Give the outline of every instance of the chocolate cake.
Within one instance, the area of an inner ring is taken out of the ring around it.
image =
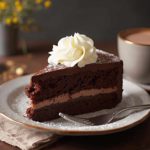
[[[92,112],[103,109],[115,107],[122,99],[122,81],[123,63],[118,57],[114,55],[100,50],[96,50],[97,58],[95,63],[86,64],[85,66],[81,67],[77,65],[69,67],[63,64],[50,64],[45,68],[41,70],[35,74],[31,77],[30,85],[26,86],[26,93],[30,100],[30,106],[27,110],[27,116],[32,119],[38,121],[46,121],[57,118],[60,111],[61,112],[73,115],[85,113]]]

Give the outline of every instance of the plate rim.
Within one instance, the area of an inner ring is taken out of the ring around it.
[[[30,129],[36,129],[42,131],[49,132],[60,135],[67,135],[82,136],[99,135],[105,135],[109,134],[116,133],[127,130],[128,129],[132,128],[140,124],[146,120],[150,115],[150,112],[146,112],[148,113],[141,119],[140,119],[129,125],[127,125],[123,127],[116,127],[115,129],[103,130],[100,131],[100,130],[89,131],[85,130],[68,130],[62,129],[50,128],[35,126],[28,124],[20,122],[14,119],[10,118],[4,114],[2,113],[0,113],[2,116],[15,123],[18,125],[20,125],[26,127]]]
[[[107,129],[101,130],[95,129],[94,131],[92,130],[68,130],[60,128],[56,128],[44,127],[44,126],[42,127],[34,124],[34,125],[29,124],[31,123],[25,123],[16,119],[12,118],[6,114],[5,114],[2,112],[0,112],[1,115],[11,121],[15,123],[31,129],[32,127],[32,129],[36,129],[42,131],[42,130],[48,132],[55,133],[61,135],[81,135],[79,136],[86,135],[102,135],[114,133],[123,131],[131,128],[141,123],[147,119],[150,115],[149,111],[147,111],[145,115],[140,119],[139,119],[133,123],[132,123],[128,125],[126,125],[122,127],[116,127],[111,129]],[[6,86],[10,84],[11,82],[15,82],[15,81],[20,79],[21,81],[21,78],[26,78],[32,76],[30,75],[25,75],[27,76],[23,76],[7,82],[1,85],[0,86],[0,90],[4,85]],[[149,96],[147,92],[136,84],[132,82],[125,79],[124,80],[131,83],[135,85],[139,88],[145,93],[143,94],[147,94],[147,96]]]

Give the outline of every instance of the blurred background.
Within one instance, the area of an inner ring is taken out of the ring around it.
[[[118,32],[127,28],[138,27],[150,27],[150,0],[10,0],[0,0],[0,72],[4,72],[0,76],[0,81],[4,82],[17,76],[23,75],[27,73],[32,73],[47,65],[48,52],[52,49],[52,45],[57,43],[58,40],[63,37],[68,35],[72,35],[76,32],[83,34],[85,34],[93,39],[97,48],[101,49],[117,54],[117,34]],[[32,30],[32,27],[36,29],[36,25],[41,26],[40,30]],[[18,39],[18,33],[20,37]],[[16,55],[18,54],[24,54],[22,55]],[[25,29],[23,30],[20,32],[21,29]]]
[[[126,28],[133,27],[150,27],[150,1],[148,0],[109,0],[70,0],[53,0],[51,9],[47,10],[43,10],[35,13],[34,15],[38,22],[42,28],[42,30],[38,32],[27,33],[21,32],[20,34],[21,38],[34,41],[35,40],[50,41],[54,42],[59,40],[60,38],[64,36],[73,34],[75,32],[86,34],[98,42],[101,41],[115,41],[117,33],[121,30]]]
[[[113,53],[117,55],[117,43],[116,41],[118,32],[127,28],[138,27],[150,27],[150,0],[82,0],[10,0],[0,0],[0,72],[5,72],[1,75],[0,73],[0,80],[3,82],[13,78],[17,75],[18,76],[28,73],[34,72],[47,65],[48,50],[49,52],[52,48],[52,45],[57,43],[58,40],[63,37],[68,35],[72,35],[76,32],[83,34],[85,34],[93,39],[94,39],[96,47]],[[40,30],[32,30],[32,27],[36,28],[36,24],[40,26]],[[34,18],[37,23],[34,24]],[[23,30],[20,33],[20,29],[25,29]],[[42,62],[40,63],[37,66],[37,62]],[[21,55],[17,56],[17,54],[25,54]],[[18,33],[20,37],[18,39]]]

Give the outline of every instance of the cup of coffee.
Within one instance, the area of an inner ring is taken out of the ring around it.
[[[150,28],[131,28],[133,29],[129,29],[119,32],[118,37],[118,49],[119,57],[123,60],[124,64],[124,72],[125,78],[127,78],[136,82],[144,84],[150,84]]]

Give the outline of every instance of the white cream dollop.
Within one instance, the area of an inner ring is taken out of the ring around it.
[[[59,40],[58,45],[53,45],[53,48],[51,52],[49,52],[50,55],[48,59],[48,63],[51,64],[57,65],[58,64],[62,64],[68,67],[74,67],[77,63],[79,67],[83,67],[88,64],[94,63],[96,62],[98,57],[96,52],[96,48],[94,47],[94,43],[92,39],[91,39],[85,35],[77,33],[75,33],[74,36],[68,36],[63,38]]]

